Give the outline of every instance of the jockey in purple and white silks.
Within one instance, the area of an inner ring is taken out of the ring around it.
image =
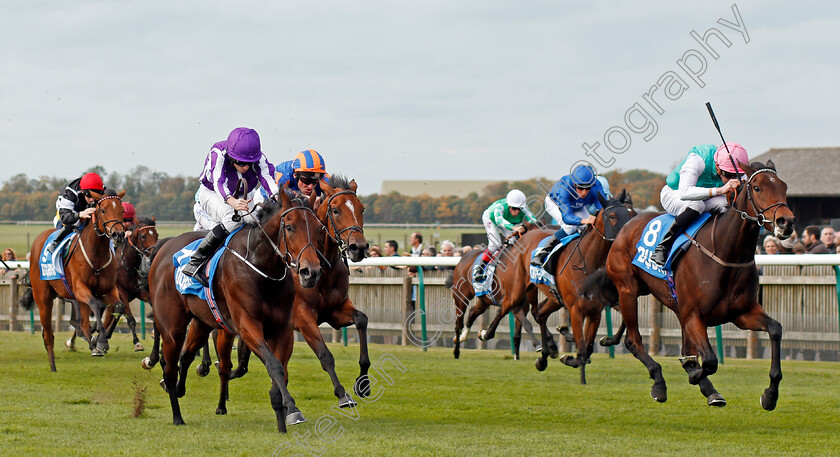
[[[203,265],[218,248],[230,232],[240,227],[245,223],[254,221],[251,212],[254,206],[253,197],[263,187],[272,195],[276,194],[279,188],[273,178],[274,168],[261,151],[260,140],[257,132],[251,129],[241,127],[233,130],[227,140],[215,143],[206,158],[200,180],[201,185],[196,195],[197,203],[194,209],[198,227],[212,228],[193,254],[189,264],[184,267],[183,274],[194,277],[206,287],[206,277],[200,273]],[[234,195],[241,179],[245,181],[245,194],[240,197]],[[233,217],[237,211],[242,212],[240,221],[234,221]]]
[[[702,145],[692,148],[684,159],[668,176],[660,195],[663,208],[675,218],[674,223],[654,251],[650,259],[662,269],[675,240],[701,213],[708,211],[719,213],[725,211],[728,205],[726,195],[735,190],[740,183],[739,176],[745,173],[740,167],[734,168],[733,162],[737,165],[741,163],[749,164],[748,153],[739,143],[727,143],[718,147],[714,145]]]

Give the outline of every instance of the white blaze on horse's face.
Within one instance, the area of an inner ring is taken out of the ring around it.
[[[358,221],[355,214],[355,209],[353,203],[348,199],[349,200],[345,200],[345,206],[347,206],[350,210],[354,218],[354,222],[358,225]]]

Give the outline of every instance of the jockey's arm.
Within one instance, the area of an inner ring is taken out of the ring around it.
[[[689,154],[679,173],[680,177],[679,186],[679,195],[681,200],[690,201],[706,200],[718,194],[717,188],[705,188],[696,186],[698,179],[705,169],[705,164],[702,158],[696,154]]]
[[[494,210],[494,218],[498,226],[507,230],[513,230],[515,224],[505,219],[504,214],[504,209],[502,205],[495,205]]]

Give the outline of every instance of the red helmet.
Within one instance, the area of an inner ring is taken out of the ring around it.
[[[81,178],[80,185],[81,190],[87,190],[96,191],[102,193],[104,188],[104,184],[102,178],[96,173],[91,172],[86,174]]]
[[[134,219],[136,215],[136,211],[134,206],[132,203],[126,202],[122,202],[122,204],[124,212],[123,219],[126,220],[130,220]]]

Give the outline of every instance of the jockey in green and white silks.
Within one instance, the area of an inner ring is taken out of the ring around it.
[[[702,213],[707,211],[719,213],[725,211],[728,205],[726,195],[735,190],[740,182],[738,178],[745,172],[739,167],[733,167],[733,160],[736,165],[740,163],[749,164],[748,152],[738,143],[728,143],[719,147],[712,144],[693,147],[684,159],[668,176],[660,195],[663,208],[676,219],[674,223],[654,251],[651,258],[660,268],[664,267],[667,256],[676,238]]]
[[[481,262],[477,264],[473,273],[474,279],[478,282],[483,282],[486,278],[483,270],[502,246],[502,241],[515,231],[521,234],[525,232],[525,228],[520,224],[525,220],[536,224],[536,218],[525,205],[526,199],[524,193],[517,189],[513,189],[507,194],[506,198],[498,200],[490,205],[483,213],[482,220],[488,235],[488,246],[481,256]]]

